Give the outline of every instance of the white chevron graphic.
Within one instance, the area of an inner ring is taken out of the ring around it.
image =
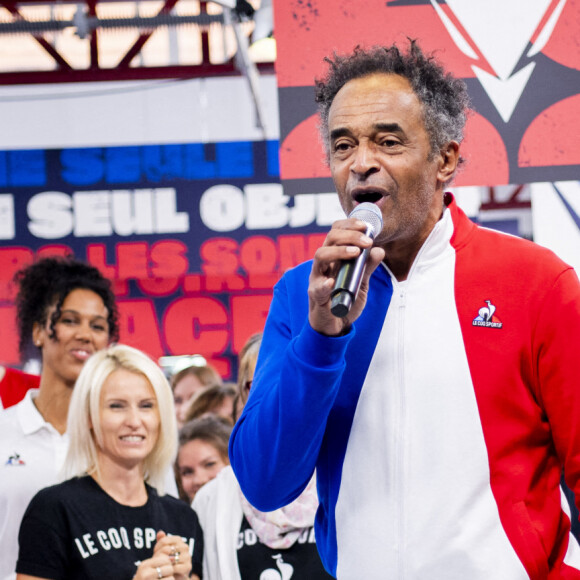
[[[535,66],[535,62],[532,62],[518,72],[504,80],[498,78],[475,66],[471,66],[477,77],[498,111],[504,122],[508,122],[530,77]]]
[[[446,0],[446,5],[461,24],[469,38],[465,38],[444,12],[438,0],[429,0],[459,49],[470,58],[477,60],[477,55],[471,46],[476,45],[495,73],[495,77],[472,64],[474,72],[504,121],[508,122],[535,67],[535,63],[530,63],[523,69],[514,74],[514,69],[523,55],[546,13],[553,4],[552,0]],[[531,57],[538,53],[547,42],[567,0],[560,0],[526,56]]]

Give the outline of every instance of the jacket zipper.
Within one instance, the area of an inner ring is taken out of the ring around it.
[[[394,434],[396,442],[395,449],[395,492],[394,496],[396,504],[396,530],[397,578],[401,580],[406,579],[405,553],[404,546],[406,533],[405,516],[406,505],[405,474],[405,444],[406,410],[405,376],[404,353],[404,339],[405,331],[404,318],[406,303],[406,289],[396,282],[395,289],[399,298],[397,322],[397,383],[396,387],[397,399],[397,409]]]

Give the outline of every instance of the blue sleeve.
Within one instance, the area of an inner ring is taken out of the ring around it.
[[[245,496],[257,508],[263,511],[270,511],[286,505],[298,497],[308,483],[314,471],[325,431],[328,417],[337,396],[345,367],[345,355],[347,347],[355,334],[354,329],[343,337],[326,337],[313,330],[308,323],[308,300],[307,289],[310,263],[306,263],[285,276],[276,286],[265,329],[249,401],[233,431],[230,441],[230,457],[232,466]]]

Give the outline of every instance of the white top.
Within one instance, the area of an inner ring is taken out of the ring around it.
[[[66,434],[62,435],[49,423],[45,421],[34,405],[33,400],[38,395],[38,389],[30,389],[22,401],[0,413],[0,515],[0,580],[13,580],[16,576],[14,571],[18,553],[18,533],[21,520],[30,500],[41,488],[57,483],[57,475],[63,463],[68,447],[68,438]]]
[[[212,580],[241,580],[237,558],[237,542],[243,514],[240,498],[239,486],[231,467],[227,466],[222,469],[216,478],[207,483],[197,492],[192,505],[198,516],[204,535],[203,577]]]

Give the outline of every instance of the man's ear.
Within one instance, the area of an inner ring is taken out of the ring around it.
[[[437,176],[440,182],[444,184],[451,180],[457,169],[459,162],[460,155],[459,152],[459,144],[455,141],[450,141],[441,149],[440,153],[438,173]]]

